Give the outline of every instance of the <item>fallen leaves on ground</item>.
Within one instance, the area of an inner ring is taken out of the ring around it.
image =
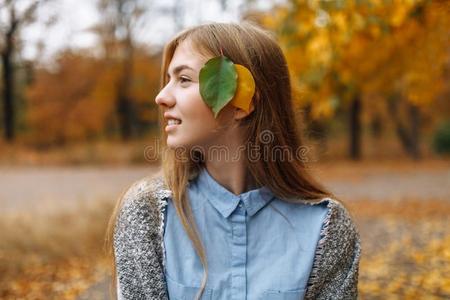
[[[346,201],[346,205],[354,218],[360,232],[362,245],[362,254],[359,277],[359,299],[450,299],[450,209],[450,201],[446,199],[411,199],[400,197],[398,199]],[[52,216],[39,216],[35,215],[13,216],[3,215],[0,222],[0,299],[76,299],[88,289],[108,277],[110,271],[103,247],[107,221],[112,211],[112,203],[102,203]],[[380,167],[370,168],[363,169],[373,175],[382,176],[386,171]],[[353,174],[354,169],[348,170],[343,164],[342,168]],[[89,297],[93,300],[105,298]],[[404,171],[413,171],[412,167]],[[334,174],[339,174],[338,167]]]
[[[364,201],[352,202],[349,206],[359,228],[362,242],[362,256],[360,265],[359,290],[361,299],[450,299],[450,229],[448,217],[450,213],[450,202],[437,200],[407,200],[405,201]]]
[[[76,299],[78,295],[95,283],[105,278],[109,270],[103,247],[106,226],[112,207],[111,203],[99,202],[92,205],[73,211],[62,212],[58,215],[40,215],[26,214],[10,216],[3,216],[0,222],[0,299]]]

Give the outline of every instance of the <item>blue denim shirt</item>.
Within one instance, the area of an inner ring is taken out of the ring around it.
[[[198,175],[188,186],[187,191],[202,242],[205,248],[208,262],[208,278],[205,291],[201,299],[225,299],[229,300],[258,299],[302,299],[306,290],[306,286],[311,271],[322,224],[328,209],[326,205],[293,204],[278,199],[266,186],[236,195],[221,185],[203,168]],[[168,293],[171,300],[184,299],[194,299],[200,287],[203,271],[201,263],[176,213],[170,198],[166,210],[164,237],[165,259],[165,273]]]

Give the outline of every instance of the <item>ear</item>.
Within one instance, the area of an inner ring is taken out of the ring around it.
[[[235,120],[239,120],[244,118],[253,112],[254,108],[253,101],[250,105],[249,112],[247,112],[244,110],[240,108],[235,107],[234,114],[234,118]]]
[[[251,114],[254,110],[255,109],[254,104],[256,100],[257,102],[259,98],[259,94],[257,90],[250,104],[249,112],[247,112],[244,110],[240,108],[236,107],[234,109],[234,118],[235,120],[239,120],[244,118]]]

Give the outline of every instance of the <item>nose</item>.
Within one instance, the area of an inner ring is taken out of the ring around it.
[[[163,106],[172,107],[175,103],[175,97],[170,92],[168,88],[168,85],[166,85],[158,94],[155,99],[156,104]]]

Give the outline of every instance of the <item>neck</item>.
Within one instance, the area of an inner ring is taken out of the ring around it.
[[[236,195],[243,193],[251,189],[250,182],[247,170],[245,166],[239,163],[210,162],[206,164],[206,168],[209,174],[219,183],[228,190]]]
[[[251,179],[247,166],[247,162],[245,158],[247,154],[243,147],[243,143],[237,142],[228,142],[228,143],[209,148],[207,155],[205,155],[205,166],[209,174],[219,183],[228,190],[236,195],[243,193],[256,187],[256,184]],[[224,139],[229,141],[234,139]]]

